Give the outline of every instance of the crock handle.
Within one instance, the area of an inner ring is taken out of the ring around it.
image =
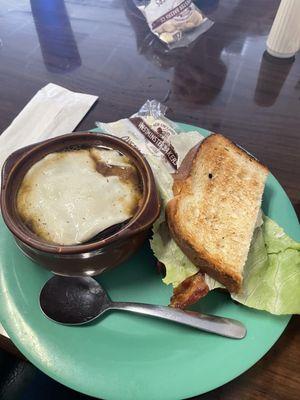
[[[1,191],[5,188],[8,176],[12,168],[18,159],[29,150],[37,144],[33,144],[28,146],[27,146],[17,150],[12,153],[6,160],[3,165],[1,175]]]

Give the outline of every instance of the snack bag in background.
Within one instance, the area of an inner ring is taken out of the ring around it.
[[[183,47],[187,46],[195,40],[199,36],[208,30],[213,25],[213,21],[207,18],[193,2],[192,0],[134,0],[136,5],[144,15],[151,30],[164,43],[170,48]]]

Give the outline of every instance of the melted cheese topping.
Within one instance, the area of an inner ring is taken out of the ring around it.
[[[17,207],[22,220],[39,236],[49,242],[64,245],[80,244],[87,241],[107,228],[123,222],[132,217],[136,210],[141,196],[137,170],[130,162],[128,158],[114,150],[92,148],[49,154],[30,168],[22,181],[17,197]]]

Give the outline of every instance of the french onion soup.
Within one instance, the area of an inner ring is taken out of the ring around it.
[[[100,233],[109,232],[111,227],[120,227],[136,213],[142,197],[142,186],[138,171],[133,163],[128,157],[116,150],[105,147],[80,147],[49,154],[33,165],[28,171],[22,181],[17,194],[17,210],[22,220],[34,233],[47,242],[62,245],[71,245],[84,243],[97,238]]]

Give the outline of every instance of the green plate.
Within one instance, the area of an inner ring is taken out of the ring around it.
[[[40,312],[38,301],[39,291],[51,275],[29,260],[19,251],[4,224],[0,220],[0,317],[4,327],[18,348],[30,361],[47,374],[63,384],[90,395],[106,399],[138,400],[181,399],[209,391],[235,378],[257,362],[272,346],[284,330],[289,320],[289,316],[276,317],[264,312],[256,311],[234,303],[225,293],[211,292],[197,307],[201,311],[238,319],[246,325],[248,332],[246,339],[238,341],[216,336],[159,320],[120,312],[114,312],[88,326],[76,327],[61,326],[50,321]],[[172,289],[164,285],[155,269],[155,261],[147,243],[136,255],[123,265],[101,277],[101,281],[113,300],[136,301],[167,305]],[[300,240],[300,231],[296,215],[286,194],[275,178],[270,176],[267,182],[263,204],[264,212],[275,220],[296,240]],[[184,130],[196,129],[206,136],[209,132],[182,124]]]

